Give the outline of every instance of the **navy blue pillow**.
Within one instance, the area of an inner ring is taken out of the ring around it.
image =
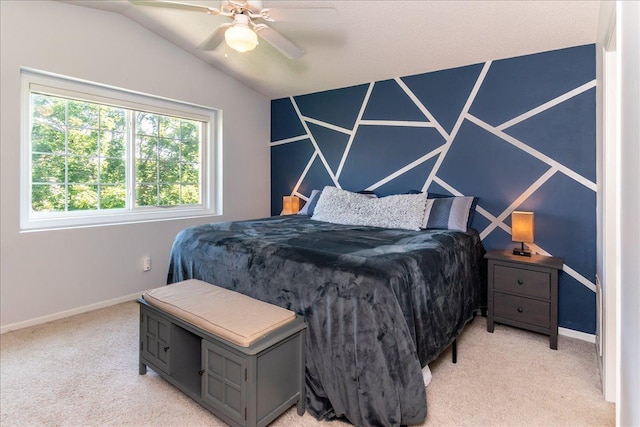
[[[478,201],[478,197],[474,196],[472,203],[469,210],[469,214],[467,222],[467,229],[471,228]],[[436,199],[451,198],[456,197],[451,195],[446,195],[435,193],[428,192],[427,199]],[[417,190],[412,190],[415,191]]]
[[[469,216],[467,224],[467,229],[471,228],[475,212],[476,212],[476,208],[478,201],[478,197],[473,196],[473,201],[470,208]]]
[[[366,190],[362,190],[357,192],[359,194],[361,194],[369,196],[373,198],[377,198],[378,196],[374,191]]]
[[[313,189],[309,199],[298,213],[300,215],[305,215],[312,216],[316,205],[319,199],[322,192],[321,190],[317,190]]]
[[[471,228],[478,201],[478,197],[474,196],[472,203],[469,210],[469,214],[467,222],[467,229]],[[427,199],[437,199],[452,198],[456,196],[427,192]],[[423,193],[422,191],[413,189],[406,192],[406,194],[419,194]]]
[[[427,193],[427,198],[429,199],[448,198],[455,197],[451,195],[446,195],[435,193],[429,193],[431,192]]]

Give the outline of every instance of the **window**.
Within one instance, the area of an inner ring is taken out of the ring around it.
[[[21,190],[21,229],[36,229],[80,226],[109,223],[153,220],[215,214],[217,171],[211,170],[215,164],[215,141],[219,140],[218,111],[211,109],[23,69],[23,170]]]

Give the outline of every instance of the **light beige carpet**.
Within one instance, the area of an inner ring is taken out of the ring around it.
[[[147,375],[138,375],[138,306],[135,301],[0,335],[0,425],[5,426],[223,426],[222,422],[149,370]],[[498,325],[493,335],[486,332],[486,320],[479,317],[467,327],[458,341],[458,364],[452,364],[449,350],[430,366],[434,377],[427,389],[428,416],[425,425],[528,426],[602,426],[615,424],[614,404],[603,401],[594,344],[560,336],[558,351],[550,350],[546,336]],[[274,422],[273,426],[311,426],[330,423],[318,421],[308,414],[298,417],[294,407]],[[333,427],[344,423],[332,422]]]

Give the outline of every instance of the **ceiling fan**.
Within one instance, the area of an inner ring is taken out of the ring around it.
[[[173,1],[155,0],[129,0],[135,5],[160,7],[194,11],[231,18],[232,22],[222,24],[206,39],[198,47],[203,50],[213,50],[224,41],[231,48],[240,52],[252,51],[259,43],[258,37],[270,44],[287,57],[293,59],[302,57],[305,51],[268,25],[257,21],[276,22],[270,15],[270,9],[262,7],[262,1],[240,0],[222,0],[220,9],[201,5]]]

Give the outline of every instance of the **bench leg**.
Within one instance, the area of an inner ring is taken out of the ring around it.
[[[305,396],[302,396],[298,402],[297,405],[297,412],[300,416],[304,415],[305,411],[305,400],[306,400]]]
[[[147,366],[144,363],[140,362],[139,363],[139,374],[142,375],[146,374],[147,370]]]

